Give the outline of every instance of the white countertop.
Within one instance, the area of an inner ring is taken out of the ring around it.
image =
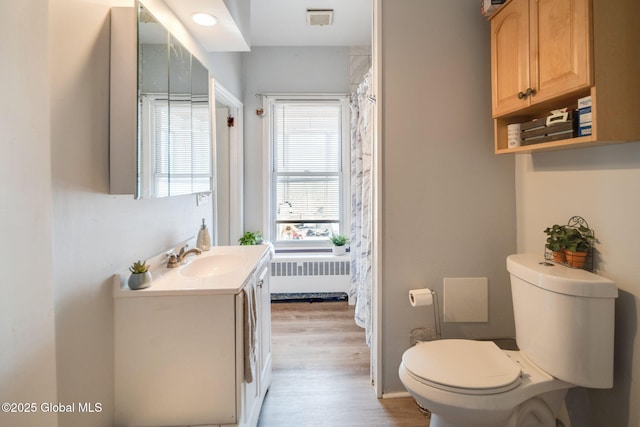
[[[236,294],[240,292],[257,268],[270,260],[273,256],[273,246],[269,244],[250,246],[215,246],[200,255],[190,256],[181,266],[174,268],[168,268],[163,265],[151,271],[153,280],[148,288],[132,291],[127,284],[129,276],[129,271],[114,275],[114,287],[113,294],[114,298],[190,295],[217,294]],[[187,274],[192,263],[219,255],[220,263],[213,261],[211,271],[212,275],[204,277],[191,277]],[[232,259],[236,261],[233,266],[224,265],[225,259]]]

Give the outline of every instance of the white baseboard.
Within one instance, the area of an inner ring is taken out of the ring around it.
[[[409,393],[405,391],[406,392],[397,392],[387,393],[383,393],[382,397],[383,399],[392,398],[401,398],[412,397]]]

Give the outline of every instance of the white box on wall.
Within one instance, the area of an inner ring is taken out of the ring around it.
[[[443,310],[444,322],[450,323],[479,322],[488,322],[488,278],[482,277],[477,278],[444,278],[443,287]]]

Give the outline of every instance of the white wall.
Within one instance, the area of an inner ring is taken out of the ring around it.
[[[238,28],[242,36],[247,43],[247,45],[251,45],[250,14],[250,0],[223,0]]]
[[[245,231],[263,230],[263,154],[266,143],[263,139],[263,125],[265,118],[256,116],[256,108],[262,105],[260,99],[254,96],[259,93],[347,93],[349,89],[349,47],[254,47],[250,53],[243,53],[243,79],[244,86],[245,154],[244,168],[245,172]]]
[[[448,337],[513,337],[514,331],[510,289],[505,258],[516,249],[514,158],[493,155],[493,125],[491,117],[490,80],[490,42],[489,23],[480,15],[477,0],[451,1],[406,0],[401,2],[388,0],[382,2],[381,48],[382,84],[382,210],[381,215],[382,287],[382,388],[384,393],[404,391],[397,373],[402,354],[410,345],[409,334],[411,329],[431,323],[427,309],[409,307],[408,290],[426,286],[434,288],[442,298],[443,277],[489,277],[489,322],[475,324],[443,323],[443,336]]]
[[[109,196],[108,142],[109,106],[109,8],[116,1],[102,0],[57,0],[50,5],[50,72],[51,164],[53,184],[53,248],[58,400],[62,402],[101,402],[104,409],[100,414],[60,414],[60,424],[67,426],[110,426],[113,422],[113,311],[110,278],[114,272],[124,269],[133,261],[146,258],[196,234],[202,217],[212,218],[211,204],[196,208],[195,195],[153,200],[134,200],[132,196]]]
[[[579,215],[586,219],[600,243],[596,244],[598,273],[615,281],[619,289],[619,297],[616,302],[615,367],[614,389],[610,390],[573,391],[568,397],[570,413],[581,422],[574,422],[573,426],[590,427],[606,426],[634,427],[640,425],[640,363],[640,340],[637,335],[640,324],[638,313],[640,290],[640,270],[635,246],[640,235],[640,142],[619,145],[516,156],[516,170],[518,225],[518,251],[523,252],[542,252],[545,240],[543,229],[556,223],[563,224],[572,216]]]
[[[37,403],[36,414],[10,413],[0,412],[0,425],[23,426],[43,425],[57,426],[56,414],[42,412],[39,405],[43,402],[56,402],[55,341],[53,292],[52,219],[49,113],[48,16],[48,1],[26,0],[19,2],[0,2],[0,57],[3,65],[0,69],[0,148],[0,194],[2,198],[0,205],[0,270],[2,274],[0,289],[0,402]]]

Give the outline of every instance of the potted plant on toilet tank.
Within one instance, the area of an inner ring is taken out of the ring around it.
[[[151,273],[149,271],[149,266],[146,261],[142,261],[138,260],[129,267],[131,274],[128,281],[128,285],[130,289],[134,290],[143,289],[149,287],[151,283],[152,279]]]
[[[544,231],[547,236],[545,248],[552,252],[554,261],[564,263],[572,267],[579,268],[583,268],[586,260],[592,250],[595,240],[593,231],[588,226],[584,219],[577,217],[572,217],[569,221],[568,225],[560,225],[556,224],[551,227],[547,227]]]
[[[551,251],[553,256],[554,261],[559,262],[565,262],[566,234],[567,227],[563,225],[556,224],[551,227],[547,227],[544,232],[547,236],[545,247]]]
[[[582,268],[589,253],[592,248],[594,239],[592,231],[587,227],[581,225],[576,228],[567,227],[565,240],[566,238],[565,256],[567,264],[573,267]]]

